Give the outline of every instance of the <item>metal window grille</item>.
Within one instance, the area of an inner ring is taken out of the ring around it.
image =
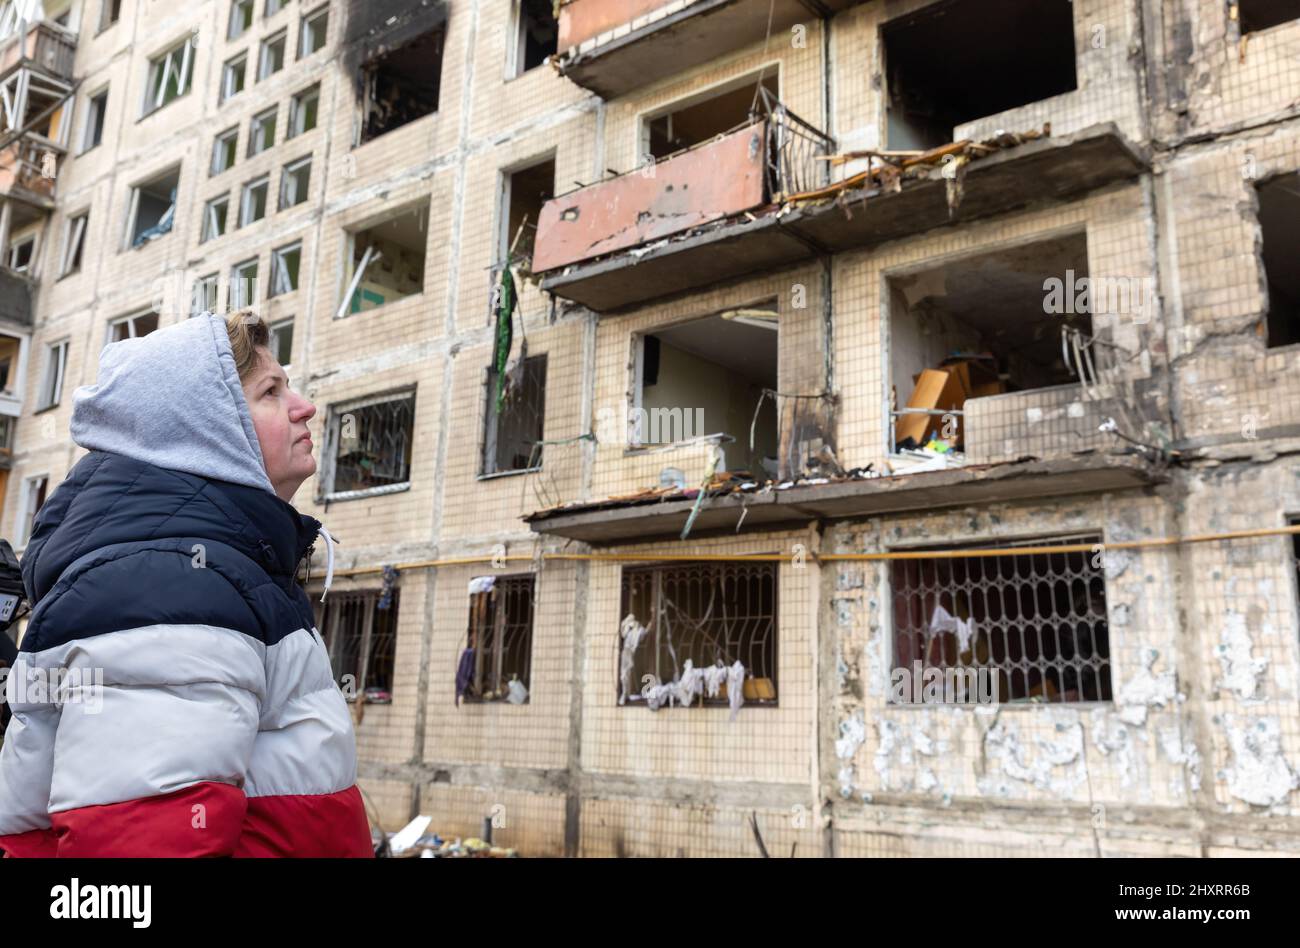
[[[634,654],[625,697],[627,703],[642,702],[642,686],[651,675],[654,683],[668,684],[679,680],[685,661],[690,659],[694,668],[743,663],[747,679],[756,680],[746,690],[745,703],[775,704],[777,699],[777,638],[778,572],[776,563],[677,563],[623,568],[620,617],[631,615],[648,630]],[[699,698],[703,705],[727,705],[726,695]],[[623,661],[620,637],[620,670]]]
[[[371,591],[331,594],[324,605],[317,604],[317,624],[328,652],[335,680],[348,693],[365,696],[368,701],[385,702],[391,700],[395,659],[396,633],[400,590],[393,589],[388,609],[380,608],[381,591]],[[355,691],[346,687],[349,683],[355,685]]]
[[[486,406],[483,474],[535,469],[541,466],[544,427],[546,374],[547,363],[545,354],[525,359],[517,382],[513,384],[507,379],[506,397],[501,411],[496,411],[497,372],[490,367],[486,374]]]
[[[510,682],[517,679],[525,688],[531,690],[530,676],[535,595],[535,577],[530,575],[496,577],[491,590],[470,595],[468,645],[475,650],[474,674],[466,699],[482,701],[503,700],[507,697]]]
[[[1014,545],[1033,546],[1086,544],[1097,549],[1067,553],[1032,553],[989,556],[960,556],[894,560],[891,564],[894,637],[892,673],[910,676],[917,661],[922,669],[974,669],[996,678],[999,702],[1038,701],[1060,703],[1112,700],[1105,584],[1100,536],[1042,538]],[[921,696],[912,694],[910,703],[920,703]]]
[[[334,461],[330,488],[331,494],[389,487],[409,482],[413,435],[415,395],[411,393],[405,396],[384,399],[345,409],[337,409],[332,419],[331,432],[334,448]]]

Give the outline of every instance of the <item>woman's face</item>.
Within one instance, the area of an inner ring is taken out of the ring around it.
[[[312,403],[289,388],[287,377],[268,349],[259,346],[260,363],[242,385],[262,452],[268,476],[278,497],[290,501],[300,485],[317,470],[313,455],[314,446],[307,424],[317,411]]]

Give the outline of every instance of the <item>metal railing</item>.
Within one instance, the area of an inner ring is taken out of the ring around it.
[[[760,85],[756,102],[757,112],[750,116],[767,121],[768,142],[765,183],[769,198],[774,203],[782,201],[792,195],[814,190],[827,185],[829,178],[829,162],[816,160],[830,155],[836,150],[833,139],[791,111],[767,88]]]

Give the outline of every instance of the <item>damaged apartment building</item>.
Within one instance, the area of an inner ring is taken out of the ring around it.
[[[1300,3],[1277,0],[433,0],[400,3],[309,0],[0,2],[4,174],[0,175],[0,405],[4,534],[21,551],[36,512],[79,456],[67,435],[73,389],[93,381],[100,348],[206,311],[253,308],[270,324],[276,355],[315,405],[319,470],[295,500],[340,539],[333,584],[317,620],[356,720],[361,784],[376,826],[393,832],[421,813],[443,838],[481,836],[526,855],[1214,855],[1300,852],[1300,617],[1296,533],[1300,502]],[[321,556],[304,580],[319,600]]]

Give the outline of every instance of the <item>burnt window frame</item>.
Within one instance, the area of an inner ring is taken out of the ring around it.
[[[390,133],[406,127],[418,121],[440,113],[444,106],[444,93],[443,70],[446,64],[449,23],[445,20],[432,28],[414,36],[397,46],[377,51],[360,64],[359,93],[356,103],[356,124],[352,147],[361,147],[376,141]],[[435,97],[438,101],[430,111],[372,133],[370,119],[372,98],[376,97],[376,75],[379,66],[383,60],[435,35],[437,39],[437,69]]]
[[[496,369],[492,365],[485,368],[483,385],[484,395],[483,431],[479,464],[479,480],[537,472],[543,469],[544,451],[547,377],[549,364],[548,354],[543,352],[525,358],[523,368],[524,377],[523,394],[526,399],[530,381],[530,364],[534,370],[540,365],[540,380],[533,378],[531,382],[540,393],[540,403],[533,410],[539,429],[534,451],[529,455],[534,463],[524,467],[500,467],[500,417],[519,404],[518,397],[511,400],[508,396],[500,414],[496,410]]]
[[[738,659],[745,665],[745,681],[763,679],[771,682],[772,698],[744,698],[743,706],[779,707],[781,694],[779,669],[781,660],[781,564],[772,560],[726,561],[689,560],[640,564],[621,567],[619,580],[620,622],[631,613],[634,584],[642,577],[652,578],[662,590],[663,577],[667,574],[697,572],[727,579],[737,579],[743,576],[771,583],[770,616],[746,617],[745,622],[768,621],[767,643],[738,644],[736,649],[745,651],[725,663],[728,667]],[[642,674],[650,674],[633,665],[627,695],[623,694],[621,671],[624,643],[620,633],[615,664],[615,698],[620,706],[646,706],[646,700],[642,693]],[[664,650],[657,644],[660,631],[657,617],[652,617],[644,624],[647,631],[640,648],[647,648],[652,636],[656,636],[656,673],[663,671],[660,661]],[[691,703],[690,707],[729,707],[728,697],[702,695]],[[746,662],[756,647],[766,652],[762,665]],[[663,685],[681,678],[678,670],[672,679],[657,673],[654,678]],[[674,651],[682,649],[681,662],[692,656],[684,653],[686,643],[677,638]],[[672,701],[671,707],[683,707]],[[656,589],[656,599],[662,594]],[[644,617],[635,616],[639,623]]]
[[[396,667],[396,651],[400,613],[400,584],[390,590],[391,598],[387,609],[380,608],[384,590],[368,589],[332,593],[325,603],[313,602],[317,631],[329,658],[332,677],[336,686],[342,688],[344,674],[355,674],[356,690],[353,696],[343,695],[351,703],[359,699],[365,704],[391,704]],[[386,690],[391,697],[386,702],[368,699],[365,694],[372,681],[372,663],[377,646],[376,635],[380,640],[381,659],[380,668],[387,668]],[[360,616],[361,628],[339,634],[340,616],[346,607],[362,604],[364,611]],[[345,638],[359,638],[355,646],[355,672],[350,664],[346,667]],[[378,613],[385,613],[389,621],[387,630],[376,632]]]
[[[515,704],[506,699],[506,689],[492,689],[496,694],[492,697],[485,696],[484,687],[488,648],[479,646],[479,631],[490,631],[496,671],[496,685],[508,684],[504,655],[516,649],[522,657],[523,674],[518,676],[528,694],[519,705],[531,704],[532,693],[532,655],[537,614],[537,573],[514,573],[489,577],[493,580],[491,589],[484,592],[470,592],[469,597],[465,647],[475,649],[475,670],[468,689],[460,700],[474,704]],[[505,629],[508,609],[502,609],[500,592],[507,590],[516,595],[523,595],[527,604],[527,626],[513,631],[518,643],[511,642],[512,630]]]
[[[887,634],[884,645],[886,668],[892,673],[902,667],[911,679],[914,657],[909,650],[905,663],[899,649],[900,634],[925,635],[925,631],[900,633],[898,618],[900,597],[915,593],[913,586],[900,593],[898,571],[912,564],[963,561],[996,561],[1067,557],[1079,557],[1088,575],[1084,583],[1100,582],[1103,615],[1097,618],[1104,629],[1104,654],[1097,658],[1094,669],[1097,697],[1071,700],[1036,700],[1028,694],[1021,698],[1003,697],[1001,680],[999,676],[999,699],[988,707],[1094,707],[1113,704],[1119,686],[1114,645],[1111,634],[1109,589],[1104,560],[1106,553],[1104,530],[1098,529],[1067,534],[1034,535],[1028,538],[980,540],[920,548],[892,547],[888,552],[914,554],[920,552],[954,553],[964,550],[1004,549],[1067,546],[1088,546],[1087,550],[1070,553],[1011,553],[994,556],[955,556],[919,557],[912,555],[890,559],[883,579],[887,592]],[[922,674],[926,668],[938,668],[941,672],[950,667],[995,669],[999,673],[1005,671],[1007,679],[1014,686],[1013,674],[1020,672],[1026,692],[1032,691],[1026,666],[1034,661],[1023,656],[1014,663],[1005,652],[1001,662],[993,661],[993,646],[989,646],[990,661],[977,663],[974,643],[971,649],[972,663],[960,662],[961,651],[957,656],[958,665],[928,663],[928,657],[936,641],[954,636],[953,647],[961,648],[954,631],[942,631],[933,638],[927,638],[921,650]],[[984,587],[986,604],[992,597],[991,591],[1004,595],[1006,589],[1045,583],[1054,584],[1060,579],[1053,571],[1050,582],[1039,577],[1031,581],[1025,577],[1026,570],[1037,570],[1037,564],[1019,562],[1010,567],[1011,576],[1000,575],[1001,585],[996,580],[982,579],[977,585]],[[885,706],[891,708],[926,707],[974,707],[974,700],[951,702],[929,702],[914,694],[910,702],[894,702],[892,684],[886,691]],[[961,616],[956,601],[959,589],[951,585],[941,589],[935,597],[935,606],[942,606],[954,619],[974,619],[973,615]],[[920,614],[933,628],[935,611],[932,607],[927,615],[924,604]],[[1049,661],[1042,658],[1041,633],[1050,619],[1038,626],[1040,662]],[[1034,628],[1032,618],[1022,623],[1027,629]],[[1058,667],[1056,682],[1062,682],[1062,669]],[[1049,677],[1040,669],[1040,683]],[[1008,568],[1005,564],[994,568],[1000,571]],[[1092,615],[1090,601],[1085,615]],[[1063,694],[1067,689],[1059,688],[1057,694]],[[1035,598],[1034,610],[1041,604]],[[1028,639],[1022,634],[1022,647]],[[1058,637],[1057,653],[1059,657],[1060,641]],[[939,647],[947,651],[946,642]],[[1099,650],[1093,647],[1094,657]],[[1073,589],[1067,594],[1073,598]],[[1096,627],[1089,629],[1095,635]],[[1008,622],[1005,616],[999,621]]]
[[[409,386],[342,402],[329,406],[320,474],[317,479],[316,502],[330,503],[385,495],[410,490],[412,483],[411,476],[415,461],[416,401],[418,386]],[[336,489],[338,454],[341,420],[347,413],[376,405],[409,400],[411,421],[409,457],[405,480],[362,488]]]

